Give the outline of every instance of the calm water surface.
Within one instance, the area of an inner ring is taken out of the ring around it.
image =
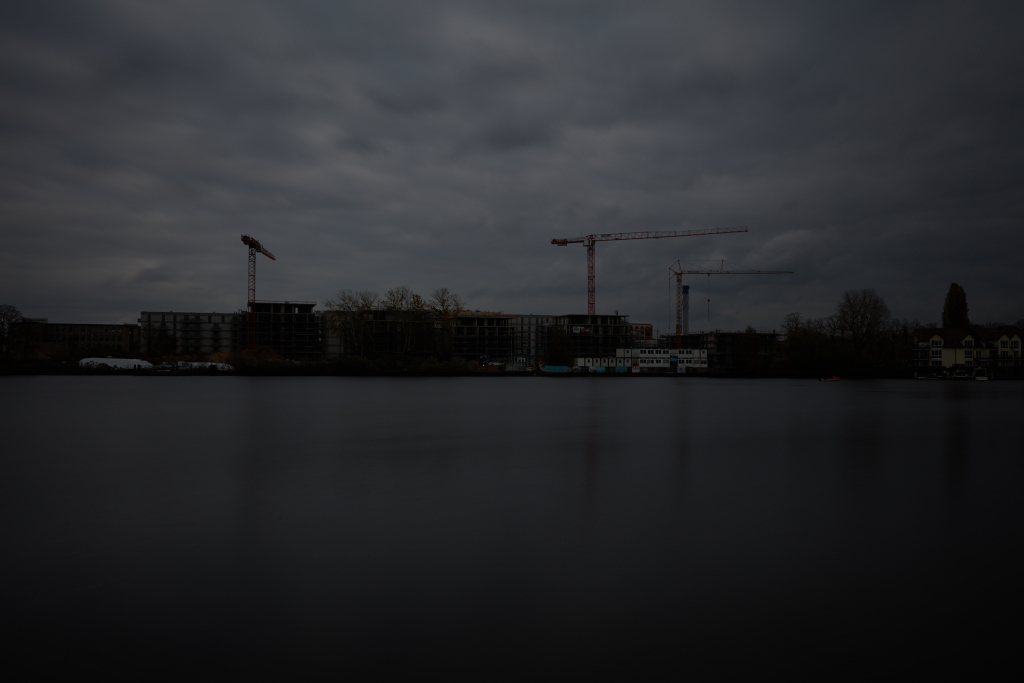
[[[892,655],[937,657],[964,648],[987,658],[1019,643],[1018,585],[1021,579],[1024,384],[1005,382],[839,382],[618,378],[332,378],[0,377],[3,620],[17,652],[48,650],[48,657],[146,658],[160,668],[311,666],[379,672],[395,666],[456,669],[483,663],[488,675],[559,667],[736,666],[761,661],[803,662],[810,654],[857,662]]]

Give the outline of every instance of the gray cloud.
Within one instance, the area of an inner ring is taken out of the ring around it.
[[[845,288],[876,287],[898,315],[936,320],[950,280],[965,285],[975,319],[1021,318],[1020,267],[1024,142],[1018,120],[1024,93],[1024,50],[1015,34],[1023,16],[1015,4],[989,5],[982,11],[955,4],[865,4],[836,8],[818,4],[406,3],[110,2],[13,5],[0,10],[0,298],[27,313],[68,321],[133,319],[141,308],[233,310],[245,304],[245,253],[237,236],[251,231],[280,257],[258,264],[259,297],[321,300],[340,288],[451,287],[480,309],[559,313],[585,310],[585,254],[581,246],[553,247],[550,238],[593,232],[748,225],[749,234],[598,245],[598,308],[670,327],[668,266],[677,259],[725,259],[751,267],[795,270],[794,276],[713,279],[711,327],[776,324],[787,311],[826,315]]]

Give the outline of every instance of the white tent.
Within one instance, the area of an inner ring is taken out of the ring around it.
[[[144,360],[132,359],[110,358],[85,358],[79,361],[79,365],[83,367],[91,367],[95,368],[104,367],[119,369],[140,369],[153,368],[152,364]]]

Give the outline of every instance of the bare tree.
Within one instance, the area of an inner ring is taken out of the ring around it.
[[[446,359],[451,357],[454,352],[454,335],[459,313],[465,309],[466,303],[459,295],[449,290],[445,286],[434,290],[430,300],[430,307],[441,329],[441,354]]]
[[[394,287],[385,292],[382,302],[383,307],[391,311],[402,311],[407,310],[414,306],[414,301],[417,300],[422,303],[422,299],[407,286],[402,286]]]
[[[431,296],[430,303],[431,309],[445,319],[456,317],[460,311],[464,310],[466,305],[459,295],[449,290],[445,287],[434,290]]]
[[[402,285],[391,289],[386,292],[383,299],[383,305],[391,314],[392,319],[396,323],[401,345],[401,351],[406,354],[410,353],[416,349],[424,347],[426,327],[429,323],[428,317],[429,309],[426,302],[422,297],[411,290],[408,286]],[[433,331],[432,324],[429,332]]]
[[[2,345],[3,354],[5,358],[8,356],[9,347],[11,343],[11,338],[13,326],[22,321],[23,317],[19,311],[14,305],[0,305],[0,345]]]
[[[361,355],[365,353],[367,333],[369,329],[368,313],[378,306],[380,298],[375,292],[363,291],[340,290],[335,296],[325,300],[324,305],[328,310],[328,325],[330,332],[340,338],[346,347]]]
[[[783,320],[782,327],[787,334],[791,334],[800,328],[803,322],[802,314],[798,312],[794,312],[786,315]]]
[[[863,289],[861,290],[849,290],[844,293],[839,303],[837,312],[838,322],[844,336],[849,339],[853,346],[858,359],[862,358],[866,345],[877,339],[888,326],[892,314],[882,298],[874,289]]]

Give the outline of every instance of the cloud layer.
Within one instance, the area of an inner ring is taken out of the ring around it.
[[[667,330],[673,325],[668,266],[676,260],[723,259],[749,267],[797,271],[791,276],[714,278],[710,321],[700,317],[707,280],[694,277],[694,329],[776,325],[788,311],[827,315],[846,288],[875,287],[897,315],[937,321],[950,281],[964,285],[975,321],[1022,318],[1024,144],[1019,121],[1024,102],[1024,47],[1017,34],[1024,15],[1017,5],[859,3],[842,9],[810,3],[267,3],[205,2],[130,2],[8,3],[0,13],[0,296],[26,313],[67,322],[133,320],[141,309],[234,310],[245,305],[245,254],[238,234],[253,233],[279,257],[258,264],[258,298],[320,300],[342,288],[382,290],[401,283],[423,292],[447,285],[479,309],[557,314],[586,311],[585,249],[550,245],[551,238],[594,232],[748,226],[749,234],[598,244],[598,312],[619,311]]]

